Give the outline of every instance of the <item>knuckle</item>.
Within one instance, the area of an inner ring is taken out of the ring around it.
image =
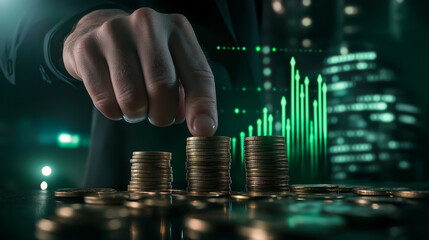
[[[201,82],[201,84],[211,86],[209,85],[214,85],[215,79],[214,81],[214,76],[211,70],[209,69],[201,68],[203,69],[197,69],[189,72],[190,78],[194,79],[198,79],[199,82]]]
[[[189,21],[184,15],[180,14],[172,14],[172,20],[176,27],[180,29],[185,30],[192,29],[191,25]]]
[[[140,8],[135,11],[131,16],[131,21],[132,27],[138,31],[144,31],[146,37],[147,36],[148,37],[153,36],[160,30],[155,27],[157,21],[158,23],[158,13],[152,9],[148,8]]]
[[[117,33],[123,29],[123,22],[121,18],[115,18],[105,22],[99,27],[98,32],[99,35],[105,37],[111,37],[116,36],[116,32]]]
[[[156,16],[157,12],[152,9],[148,8],[140,8],[136,10],[131,14],[131,19],[133,20],[134,24],[135,25],[148,24],[153,22]]]
[[[87,54],[93,49],[96,47],[96,43],[92,37],[88,36],[85,36],[76,41],[73,52],[78,54],[78,55],[82,54],[86,55]]]
[[[160,94],[166,90],[168,90],[177,87],[176,81],[172,75],[165,73],[163,74],[157,74],[153,76],[150,77],[148,82],[146,85],[151,94],[156,94],[154,95]]]
[[[96,92],[92,94],[91,95],[92,99],[95,107],[101,111],[104,112],[106,112],[106,110],[111,109],[114,104],[114,99],[110,97],[107,93],[103,92]]]
[[[128,89],[124,89],[118,94],[117,99],[120,106],[125,109],[129,111],[131,111],[136,110],[144,105],[144,103],[141,99],[141,94],[140,94],[133,88],[126,88]]]

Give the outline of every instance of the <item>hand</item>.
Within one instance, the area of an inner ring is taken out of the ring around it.
[[[149,8],[140,8],[131,14],[115,9],[105,9],[92,12],[83,17],[78,23],[75,29],[67,38],[64,45],[63,54],[64,63],[67,70],[74,78],[82,81],[96,108],[106,117],[113,120],[119,120],[123,117],[127,122],[134,123],[142,121],[147,117],[154,126],[168,126],[174,123],[182,123],[186,119],[189,130],[195,136],[209,136],[214,134],[217,128],[217,114],[214,76],[202,51],[191,25],[183,15],[175,14],[161,14]]]

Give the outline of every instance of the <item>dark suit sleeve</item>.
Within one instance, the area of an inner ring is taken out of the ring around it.
[[[16,76],[16,69],[37,68],[39,71],[43,80],[50,82],[59,79],[75,86],[79,83],[69,75],[65,69],[62,60],[62,51],[64,39],[70,32],[78,20],[86,14],[97,9],[108,8],[117,8],[130,11],[134,8],[126,1],[94,0],[6,0],[0,2],[0,80],[7,80],[14,85],[22,80],[17,81]],[[16,59],[22,55],[29,59],[25,61],[26,66],[17,66],[17,63],[23,62]],[[19,54],[20,49],[32,49],[31,55]]]

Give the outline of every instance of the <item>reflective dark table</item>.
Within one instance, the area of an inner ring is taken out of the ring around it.
[[[388,239],[429,239],[429,200],[422,200],[388,204],[371,204],[373,210],[379,210],[387,205],[391,206],[396,210],[393,218],[374,218],[366,216],[364,211],[360,215],[355,211],[360,211],[359,204],[353,204],[352,200],[360,197],[353,193],[339,193],[335,200],[318,199],[321,195],[310,195],[246,199],[219,198],[201,199],[188,199],[185,194],[187,207],[179,205],[180,213],[173,216],[159,210],[146,212],[142,217],[131,217],[120,236],[116,234],[113,239],[275,239],[289,237],[288,239]],[[39,220],[55,214],[55,210],[68,204],[57,201],[53,191],[0,191],[0,239],[38,239],[36,225]],[[354,212],[353,218],[343,212],[344,211]],[[331,227],[336,224],[341,227],[337,229]],[[43,239],[64,239],[44,237]],[[106,239],[102,237],[94,237],[98,239]],[[95,239],[92,235],[89,239]]]

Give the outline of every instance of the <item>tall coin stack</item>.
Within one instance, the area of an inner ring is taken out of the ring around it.
[[[187,165],[188,193],[193,195],[210,196],[210,194],[223,195],[228,195],[230,191],[231,178],[230,177],[230,169],[231,155],[230,151],[231,147],[231,137],[216,136],[211,137],[191,137],[187,138]]]
[[[283,136],[253,136],[244,138],[244,151],[246,167],[246,187],[248,192],[253,193],[280,192],[289,191],[288,183],[289,181],[288,171],[289,171],[285,140]]]
[[[137,152],[134,152],[131,161],[131,179],[128,186],[128,191],[169,191],[172,187],[172,169],[170,165],[171,156],[171,152],[141,151]]]

